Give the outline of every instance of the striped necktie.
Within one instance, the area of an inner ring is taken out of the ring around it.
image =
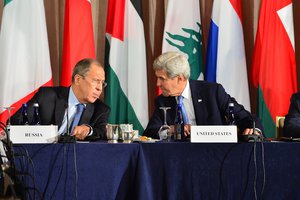
[[[71,129],[70,130],[71,135],[74,129],[76,125],[77,126],[81,117],[82,113],[84,109],[84,104],[77,104],[76,107],[76,111],[73,122],[72,123]]]
[[[189,122],[185,108],[183,102],[183,96],[178,96],[177,101],[178,99],[178,105],[181,105],[182,110],[182,114],[183,120],[184,125],[188,124]]]

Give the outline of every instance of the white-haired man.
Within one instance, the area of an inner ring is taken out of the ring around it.
[[[143,135],[154,138],[159,138],[158,131],[163,123],[163,112],[158,108],[163,107],[172,107],[167,113],[167,123],[173,127],[175,121],[177,104],[179,96],[183,96],[183,104],[188,122],[183,129],[186,137],[190,136],[190,125],[224,125],[228,123],[226,117],[228,116],[229,110],[228,106],[230,102],[234,103],[234,111],[236,118],[236,124],[238,127],[241,134],[248,135],[253,133],[253,120],[256,120],[256,127],[261,130],[263,130],[260,120],[252,116],[249,112],[245,110],[243,106],[237,103],[235,99],[225,92],[224,88],[220,84],[203,81],[198,81],[189,79],[190,75],[190,66],[186,57],[178,52],[166,52],[159,56],[154,62],[153,66],[157,80],[157,86],[161,88],[163,94],[156,98],[155,105],[155,110],[143,134]]]

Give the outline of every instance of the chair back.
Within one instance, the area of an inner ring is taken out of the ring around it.
[[[283,116],[276,116],[276,138],[284,137],[283,136],[283,129],[285,117]]]

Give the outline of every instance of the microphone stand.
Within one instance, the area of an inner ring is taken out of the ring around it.
[[[256,134],[256,127],[255,122],[256,124],[255,120],[251,114],[252,118],[253,126],[253,131],[252,135],[249,136],[252,136],[250,141],[249,139],[248,141],[258,142],[262,142],[264,138],[263,134],[262,133],[260,134]]]
[[[16,167],[15,163],[14,156],[13,144],[10,138],[11,114],[11,110],[15,108],[13,107],[2,107],[8,111],[8,117],[7,124],[5,128],[6,136],[7,136],[6,141],[6,150],[7,162],[3,162],[3,158],[1,161],[1,172],[4,179],[4,183],[3,194],[5,196],[11,196],[15,198],[22,197],[24,197],[25,192],[24,187],[18,178],[16,174]]]
[[[6,128],[6,137],[7,135],[6,142],[7,142],[6,145],[6,154],[8,161],[12,162],[10,164],[13,169],[15,169],[14,162],[14,158],[13,147],[12,142],[10,138],[10,134],[11,118],[10,120],[11,116],[11,110],[15,108],[13,107],[4,107],[8,112],[8,118]]]
[[[67,130],[65,134],[61,135],[60,135],[59,139],[59,143],[75,143],[76,141],[76,139],[74,135],[73,137],[70,133],[69,126],[69,118],[68,107],[69,107],[67,103],[65,106],[65,112],[67,116],[66,115],[67,119]]]
[[[255,120],[250,112],[246,110],[249,115],[250,115],[252,121],[253,127],[252,125],[253,133],[250,135],[243,135],[239,136],[239,140],[241,141],[248,142],[259,142],[263,141],[264,138],[262,134],[256,134],[256,124]]]

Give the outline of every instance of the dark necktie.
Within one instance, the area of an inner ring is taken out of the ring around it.
[[[178,105],[181,105],[182,113],[183,121],[184,125],[188,124],[189,123],[187,115],[183,102],[183,96],[178,96],[178,100],[177,98],[178,102]]]
[[[77,126],[81,117],[82,113],[84,109],[84,104],[77,104],[76,107],[76,111],[72,125],[70,131],[70,133],[72,133],[75,127],[76,126]]]

